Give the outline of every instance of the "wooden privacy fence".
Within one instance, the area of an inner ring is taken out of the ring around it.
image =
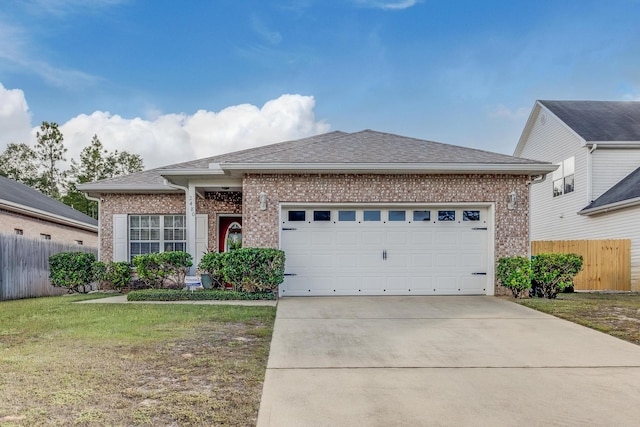
[[[631,240],[627,239],[620,240],[579,240],[557,241],[532,241],[532,255],[543,253],[574,253],[583,256],[583,269],[574,280],[574,289],[579,290],[608,290],[631,291]]]
[[[17,235],[0,234],[0,300],[6,300],[65,294],[66,289],[55,288],[49,284],[49,268],[48,259],[50,255],[62,252],[91,252],[97,255],[97,249],[79,245],[54,242],[48,240],[32,239]]]

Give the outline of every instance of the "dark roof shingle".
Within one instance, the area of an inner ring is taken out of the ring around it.
[[[639,167],[608,190],[581,211],[588,211],[616,203],[637,198],[640,198],[640,167]]]

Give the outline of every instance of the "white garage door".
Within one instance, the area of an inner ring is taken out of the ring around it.
[[[488,209],[483,207],[299,207],[283,207],[281,215],[281,248],[286,252],[286,277],[280,288],[281,296],[358,295],[439,295],[486,294],[491,278],[487,275],[488,265],[489,226]]]

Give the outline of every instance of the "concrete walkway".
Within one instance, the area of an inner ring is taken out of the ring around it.
[[[257,426],[538,426],[636,426],[640,424],[640,347],[578,325],[493,297],[336,297],[332,298],[283,298],[279,303]]]
[[[112,297],[100,298],[91,300],[79,301],[78,304],[94,304],[115,303],[138,304],[182,304],[205,305],[231,305],[254,306],[276,306],[277,301],[273,300],[210,300],[188,301],[128,301],[126,295],[119,295]]]

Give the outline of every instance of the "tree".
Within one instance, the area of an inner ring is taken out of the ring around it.
[[[0,156],[0,175],[25,184],[36,189],[40,187],[40,177],[38,171],[38,166],[36,162],[36,153],[27,145],[23,143],[10,143],[5,150]]]
[[[121,152],[116,151],[110,152],[104,148],[97,135],[94,135],[89,145],[80,152],[80,161],[71,160],[71,167],[69,172],[70,178],[66,186],[66,193],[62,200],[66,204],[90,216],[97,218],[97,202],[86,199],[83,193],[77,190],[77,185],[141,171],[143,170],[143,160],[138,154],[131,154],[125,151]]]
[[[43,121],[36,135],[37,140],[35,150],[36,158],[42,170],[42,186],[41,191],[45,194],[53,198],[60,199],[60,192],[59,183],[63,181],[65,177],[65,173],[60,170],[57,163],[61,161],[66,161],[64,155],[67,150],[63,144],[64,137],[58,127],[57,123]]]

